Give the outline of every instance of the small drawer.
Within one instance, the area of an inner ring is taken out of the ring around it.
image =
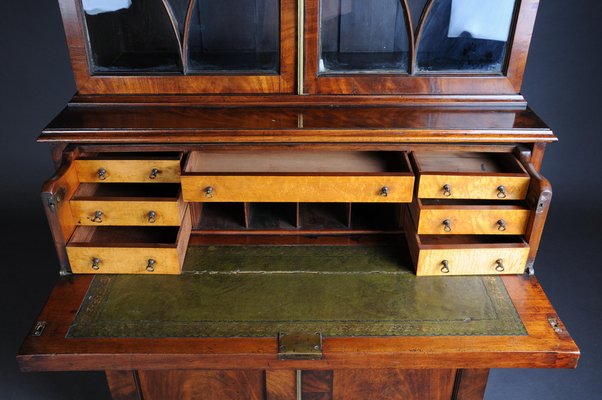
[[[406,215],[405,223],[406,238],[417,276],[485,275],[522,274],[525,270],[530,248],[521,236],[489,235],[417,235],[412,219]]]
[[[181,154],[140,155],[102,154],[97,156],[80,158],[74,161],[78,176],[79,182],[87,182],[108,183],[113,182],[148,183],[180,183]]]
[[[94,226],[77,226],[67,246],[67,252],[72,271],[76,273],[146,274],[180,274],[183,263],[191,231],[190,213],[187,211],[182,221],[181,227],[116,227]]]
[[[417,226],[417,233],[423,235],[521,235],[526,232],[531,212],[526,205],[519,201],[502,202],[490,200],[450,200],[428,199],[415,199],[410,206],[410,211],[413,219]]]
[[[419,181],[417,197],[422,198],[517,200],[525,199],[529,188],[530,176],[516,157],[509,153],[443,152],[415,152],[411,154]]]
[[[254,152],[191,152],[182,179],[183,200],[190,202],[338,202],[393,203],[410,202],[412,198],[414,178],[406,153],[400,152],[331,152],[297,151],[285,152],[258,151]]]
[[[154,185],[142,184],[111,184],[81,183],[70,201],[70,205],[75,224],[97,226],[105,225],[110,226],[179,226],[186,208],[181,196],[180,186],[176,184],[158,184]]]

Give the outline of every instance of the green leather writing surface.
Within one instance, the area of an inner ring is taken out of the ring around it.
[[[394,246],[191,246],[187,255],[184,272],[181,276],[126,275],[96,276],[69,333],[69,337],[205,337],[209,336],[246,337],[276,336],[279,331],[321,332],[326,336],[456,335],[525,335],[525,330],[500,279],[496,277],[416,277],[398,254],[399,250]]]

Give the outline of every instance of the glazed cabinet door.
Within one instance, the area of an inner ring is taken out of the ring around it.
[[[296,0],[229,0],[211,1],[189,0],[119,0],[108,2],[76,0],[61,0],[61,7],[78,87],[80,94],[157,94],[290,93],[294,92],[296,4]]]
[[[373,1],[349,0],[306,0],[305,21],[305,59],[304,92],[311,94],[515,94],[519,92],[524,64],[524,36],[531,28],[538,1],[494,0],[481,1],[465,0],[381,0]]]

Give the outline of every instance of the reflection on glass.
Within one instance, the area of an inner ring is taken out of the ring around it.
[[[501,73],[503,68],[507,51],[507,44],[516,0],[435,0],[424,24],[418,44],[416,63],[418,72],[472,72]]]
[[[409,41],[405,13],[400,0],[321,0],[321,21],[320,34],[321,54],[319,69],[320,73],[357,73],[390,72],[399,73],[408,71]]]
[[[230,0],[208,1],[198,0],[192,11],[190,25],[188,49],[188,72],[192,73],[221,71],[226,73],[241,72],[261,72],[277,73],[279,68],[279,0]]]
[[[174,72],[181,72],[181,61],[179,45],[167,12],[161,0],[83,0],[82,3],[87,27],[92,59],[92,73],[101,73]]]

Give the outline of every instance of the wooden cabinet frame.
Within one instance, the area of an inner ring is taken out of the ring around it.
[[[83,95],[88,94],[102,95],[107,94],[221,94],[262,94],[293,93],[295,89],[297,0],[280,0],[280,74],[253,75],[231,74],[177,75],[162,75],[114,76],[93,75],[92,71],[84,25],[84,17],[79,0],[59,0],[60,6],[78,92]]]

